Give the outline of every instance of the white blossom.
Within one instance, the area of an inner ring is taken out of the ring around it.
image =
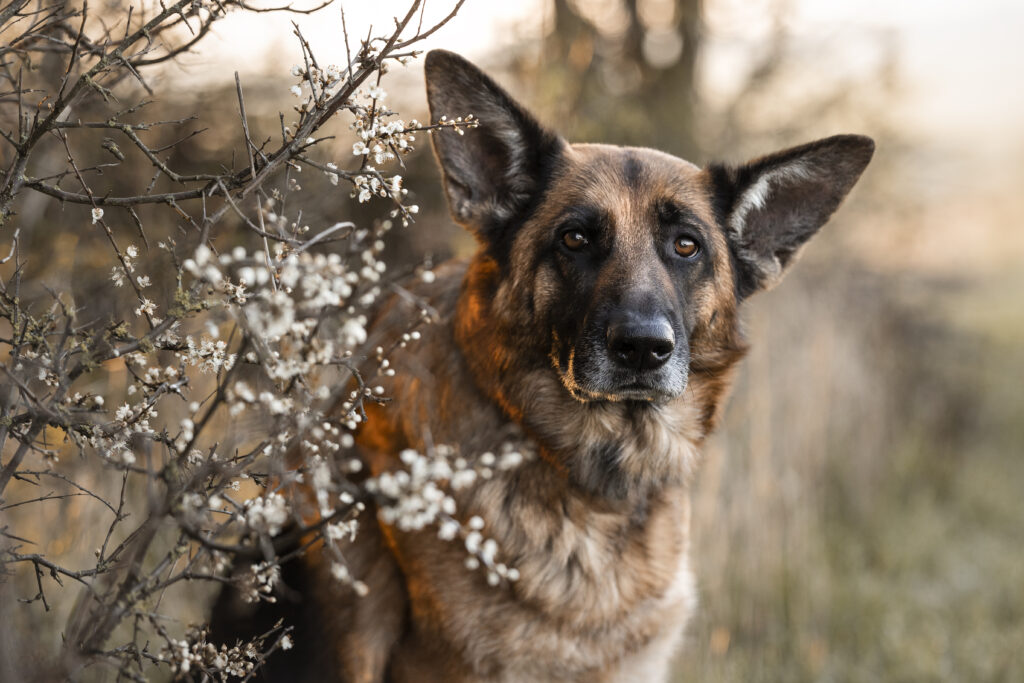
[[[288,519],[288,507],[284,498],[278,493],[270,493],[263,497],[258,497],[245,502],[245,519],[248,526],[255,531],[272,535],[277,534]]]
[[[143,298],[140,304],[140,306],[135,309],[135,314],[138,315],[146,314],[151,316],[155,314],[156,306],[154,302],[147,298]]]

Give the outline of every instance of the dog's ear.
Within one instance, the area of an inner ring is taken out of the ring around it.
[[[869,137],[854,135],[839,135],[800,146],[757,159],[737,168],[715,165],[709,167],[718,214],[724,222],[730,244],[738,261],[737,290],[741,298],[776,284],[803,244],[824,225],[854,185],[873,155],[874,143]]]
[[[479,126],[461,131],[442,129],[432,133],[434,149],[442,170],[450,209],[456,221],[486,240],[493,240],[496,233],[522,214],[541,187],[555,160],[565,144],[560,137],[546,130],[496,83],[471,63],[456,54],[441,50],[433,50],[426,55],[425,66],[427,93],[432,123],[438,123],[444,116],[451,120],[471,114],[479,121]]]

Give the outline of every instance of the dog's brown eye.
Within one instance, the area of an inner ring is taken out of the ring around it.
[[[563,242],[567,248],[573,251],[578,251],[587,245],[588,241],[585,235],[581,232],[577,230],[571,230],[564,233],[562,237]]]
[[[693,239],[686,237],[680,237],[675,240],[674,247],[676,253],[685,258],[690,258],[696,255],[699,251],[699,246]]]

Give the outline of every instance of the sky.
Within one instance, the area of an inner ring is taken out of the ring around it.
[[[919,108],[921,124],[962,134],[1011,134],[1019,139],[1022,131],[1020,123],[1024,108],[1024,88],[1020,87],[1024,66],[1024,3],[1017,0],[859,0],[855,2],[841,2],[837,0],[799,0],[793,22],[806,31],[827,30],[837,27],[866,26],[893,30],[898,40],[903,69],[910,87],[910,106]]]
[[[788,0],[785,24],[799,44],[807,45],[810,59],[822,49],[841,56],[838,68],[856,68],[865,55],[858,37],[890,35],[899,56],[905,92],[898,114],[927,134],[977,140],[984,145],[1012,138],[1015,152],[1023,149],[1024,88],[1018,87],[1024,70],[1024,3],[1017,0]],[[275,68],[285,70],[299,60],[298,48],[281,15],[233,15],[216,26],[217,39],[206,43],[206,50],[190,60],[195,67],[226,63],[246,75],[262,74]],[[458,16],[424,44],[424,48],[445,47],[479,60],[515,40],[542,34],[545,20],[543,5],[533,1],[503,2],[468,0]],[[743,67],[744,55],[756,49],[770,30],[768,9],[775,3],[770,0],[708,0],[709,48],[705,62],[707,84],[726,89]],[[339,11],[334,5],[314,15],[295,18],[323,62],[344,63]],[[349,27],[387,26],[392,15],[408,5],[404,0],[379,0],[375,2],[343,3]],[[445,14],[451,2],[428,2],[428,19]]]

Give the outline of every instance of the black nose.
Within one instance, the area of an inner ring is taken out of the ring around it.
[[[662,366],[670,357],[675,347],[675,335],[669,323],[664,318],[634,322],[611,323],[607,331],[607,343],[610,356],[620,366],[636,370],[650,370]]]

